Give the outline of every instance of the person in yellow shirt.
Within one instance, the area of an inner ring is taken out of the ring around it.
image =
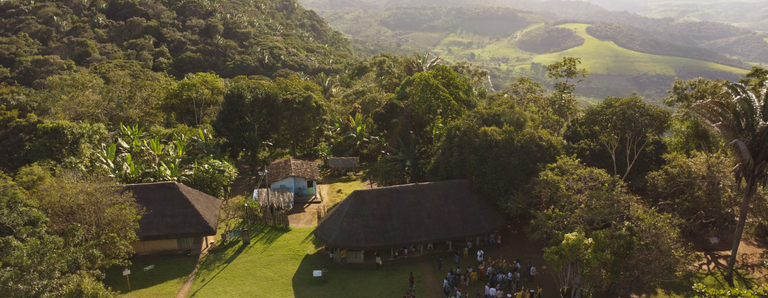
[[[340,253],[341,261],[342,264],[346,264],[347,255],[347,251],[346,249],[342,249]]]
[[[473,284],[474,284],[474,283],[477,279],[477,273],[476,271],[472,271],[470,274],[470,283]]]

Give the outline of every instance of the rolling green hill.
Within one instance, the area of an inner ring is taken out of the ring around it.
[[[576,30],[577,34],[585,39],[585,45],[560,52],[537,56],[535,61],[546,65],[555,62],[565,56],[581,57],[584,66],[593,73],[620,75],[628,75],[642,73],[652,73],[679,76],[681,70],[698,72],[703,71],[713,71],[745,74],[747,70],[704,61],[692,59],[648,54],[633,51],[617,46],[613,41],[602,41],[586,33],[587,24],[568,24],[559,26]]]

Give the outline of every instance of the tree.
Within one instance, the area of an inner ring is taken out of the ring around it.
[[[738,197],[734,192],[735,185],[729,177],[731,173],[730,158],[722,154],[717,153],[709,154],[695,151],[690,158],[680,154],[671,154],[665,155],[666,163],[660,170],[649,173],[646,179],[648,183],[648,195],[644,198],[647,204],[656,208],[661,212],[673,214],[681,221],[681,229],[688,234],[710,236],[726,231],[732,226],[734,220]]]
[[[578,65],[581,64],[581,59],[573,57],[563,57],[563,60],[549,65],[546,69],[548,77],[555,80],[554,89],[554,93],[550,100],[550,108],[559,119],[560,126],[556,130],[552,132],[559,136],[563,128],[575,114],[576,110],[576,102],[573,93],[575,90],[575,86],[571,81],[581,82],[590,73],[584,69],[578,69]]]
[[[758,184],[765,183],[768,172],[768,93],[765,87],[761,88],[756,92],[748,86],[738,83],[727,83],[723,95],[698,101],[691,107],[695,113],[715,128],[727,143],[733,153],[736,163],[734,174],[742,190],[742,201],[726,278],[729,284],[733,287],[733,270],[752,198],[757,190]]]
[[[222,80],[216,74],[202,73],[187,75],[169,90],[161,106],[165,112],[174,122],[192,126],[198,126],[202,124],[204,120],[212,121],[221,104],[225,91],[225,87]]]
[[[573,157],[560,157],[556,163],[548,166],[546,170],[541,172],[535,182],[534,191],[540,203],[533,211],[533,218],[528,233],[534,239],[546,239],[549,243],[544,255],[555,265],[562,286],[573,295],[580,290],[584,291],[606,295],[620,288],[622,292],[629,292],[653,289],[665,280],[674,279],[679,271],[684,270],[693,256],[687,249],[677,228],[678,222],[670,215],[661,213],[640,203],[638,198],[627,193],[621,180],[600,169],[588,167]]]
[[[115,265],[128,265],[128,259],[134,252],[130,244],[139,241],[135,231],[139,228],[138,222],[144,212],[143,208],[137,204],[131,193],[121,193],[112,180],[96,176],[82,176],[69,172],[59,172],[55,178],[49,179],[31,192],[31,197],[39,203],[39,207],[47,216],[49,220],[48,228],[55,234],[65,239],[67,246],[80,252],[74,255],[69,265],[72,271],[82,271],[98,275],[103,270]]]
[[[648,155],[645,161],[653,161],[652,151],[647,147],[655,147],[662,146],[661,135],[668,129],[670,113],[662,108],[644,103],[640,97],[633,95],[626,98],[609,97],[599,104],[586,109],[584,115],[574,121],[566,130],[565,139],[572,143],[578,155],[586,160],[590,165],[598,165],[604,168],[612,170],[613,174],[619,176],[622,180],[626,180],[635,165],[643,155]],[[611,162],[607,163],[603,159],[603,155],[595,152],[606,153]],[[637,175],[641,177],[645,175]]]

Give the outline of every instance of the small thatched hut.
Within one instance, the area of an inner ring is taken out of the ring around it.
[[[357,190],[353,192],[333,209],[317,227],[314,234],[331,248],[348,250],[349,262],[362,261],[365,251],[386,249],[393,258],[397,248],[408,247],[423,253],[425,244],[429,248],[435,243],[448,242],[448,250],[452,241],[466,242],[470,238],[479,243],[478,237],[489,235],[504,225],[505,220],[489,201],[471,192],[469,180],[456,180]]]
[[[217,232],[221,200],[176,182],[161,182],[153,183],[124,185],[122,191],[131,191],[139,204],[145,208],[146,213],[139,221],[140,228],[137,232],[140,242],[131,244],[137,254],[178,253],[197,253],[207,246],[209,236],[215,236]]]
[[[359,157],[333,157],[328,159],[328,164],[330,168],[334,171],[343,172],[356,169],[358,165],[359,161]]]
[[[267,183],[274,190],[284,188],[289,189],[294,195],[294,200],[299,201],[310,200],[316,196],[317,192],[317,182],[321,180],[317,165],[311,161],[296,160],[291,158],[288,158],[276,161],[267,167],[267,171],[266,175]]]

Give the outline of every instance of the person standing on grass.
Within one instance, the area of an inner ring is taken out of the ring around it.
[[[484,251],[482,249],[478,249],[477,254],[477,259],[478,263],[484,262],[483,261],[484,255]]]
[[[443,257],[440,257],[438,260],[438,271],[441,271],[442,267],[444,263]]]
[[[347,252],[347,250],[346,249],[342,249],[340,253],[341,260],[341,264],[346,264]]]
[[[530,281],[533,282],[535,281],[535,276],[537,272],[537,271],[536,267],[532,265],[531,269],[530,270]]]
[[[526,269],[524,274],[523,275],[524,279],[526,277],[529,277],[531,268],[533,266],[531,261],[529,260],[526,265]]]
[[[376,269],[379,270],[382,264],[382,261],[379,253],[376,250],[375,255]]]
[[[414,291],[415,287],[414,288],[415,277],[413,272],[411,272],[410,275],[409,279],[409,283],[410,287],[409,286],[410,291]]]
[[[458,265],[459,261],[459,253],[458,249],[453,250],[455,251],[455,263],[457,263]]]
[[[490,289],[490,285],[488,282],[485,286],[485,296],[483,297],[488,298],[490,293],[490,291],[489,293]]]
[[[326,263],[322,269],[322,275],[323,281],[327,283],[328,281],[328,272],[329,272],[327,264]]]
[[[490,287],[489,292],[489,296],[490,298],[494,298],[496,297],[497,289],[494,287]]]

